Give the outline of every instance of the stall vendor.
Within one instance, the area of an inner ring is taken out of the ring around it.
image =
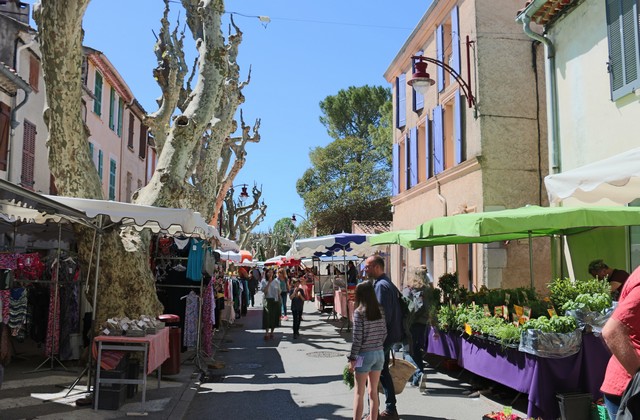
[[[610,268],[602,259],[591,261],[588,268],[589,273],[594,277],[602,279],[607,279],[610,285],[612,298],[616,301],[619,299],[620,293],[623,285],[629,276],[629,273],[623,270]]]

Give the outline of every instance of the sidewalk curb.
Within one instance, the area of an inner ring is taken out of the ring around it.
[[[183,386],[178,398],[177,402],[167,416],[166,419],[178,419],[182,420],[186,418],[186,414],[191,403],[197,392],[199,377],[197,368],[195,368],[192,373],[189,381],[185,384]]]

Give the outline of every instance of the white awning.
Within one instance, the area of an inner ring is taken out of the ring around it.
[[[620,154],[570,170],[561,173],[546,176],[545,181],[550,203],[558,203],[570,197],[586,203],[595,203],[601,201],[608,201],[620,204],[627,204],[640,197],[640,147]]]

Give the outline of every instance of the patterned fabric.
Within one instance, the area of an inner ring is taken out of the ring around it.
[[[57,286],[55,282],[50,289],[49,313],[45,349],[45,355],[48,356],[59,355],[60,320],[60,296],[54,291]]]
[[[15,270],[17,267],[17,254],[0,254],[0,268],[7,269]]]
[[[214,321],[214,316],[215,302],[213,299],[213,280],[208,285],[204,292],[202,305],[202,332],[201,349],[204,355],[208,357],[212,355],[212,333]]]
[[[199,298],[195,292],[191,291],[186,298],[185,317],[183,341],[183,345],[187,347],[195,347],[197,344],[197,323]]]
[[[32,280],[36,280],[41,278],[45,270],[45,266],[41,260],[39,253],[30,253],[28,254],[19,254],[17,258],[17,268],[15,274],[17,278]]]
[[[27,289],[22,288],[11,289],[10,304],[9,302],[10,309],[9,320],[8,324],[11,331],[12,336],[17,337],[20,341],[24,340],[26,333],[26,329],[28,296]]]
[[[10,290],[0,290],[0,298],[2,301],[2,321],[4,324],[8,324],[9,320],[10,312]]]

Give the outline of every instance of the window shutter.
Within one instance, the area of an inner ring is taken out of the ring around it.
[[[433,109],[433,143],[434,147],[433,166],[434,166],[433,170],[434,176],[444,171],[444,150],[443,115],[443,108],[439,105]]]
[[[103,81],[102,77],[100,73],[96,71],[95,74],[95,85],[94,94],[95,98],[94,103],[94,113],[101,117],[102,88],[103,86]]]
[[[413,88],[412,89],[413,109],[414,113],[424,108],[424,96]],[[416,72],[415,71],[415,60],[412,60],[412,73]],[[419,51],[415,54],[418,56],[422,56],[423,55],[423,51]]]
[[[97,165],[98,174],[101,182],[103,179],[103,152],[104,151],[100,150],[98,152],[98,167]]]
[[[0,102],[0,170],[5,171],[7,170],[8,149],[9,145],[10,122],[11,118],[11,111],[9,106],[5,104]]]
[[[89,142],[89,148],[90,158],[94,165],[95,167],[94,152],[94,146],[92,142]]]
[[[460,67],[461,63],[460,56],[460,42],[459,19],[459,11],[457,5],[452,8],[451,14],[451,28],[452,56],[450,66],[460,75]]]
[[[410,131],[410,152],[411,186],[414,186],[418,184],[418,175],[419,171],[418,158],[418,131],[417,127],[413,127]]]
[[[36,56],[31,55],[30,56],[29,79],[29,84],[35,92],[38,92],[39,88],[40,63]]]
[[[638,10],[636,0],[606,0],[606,5],[609,51],[609,66],[611,90],[611,100],[616,100],[632,92],[640,86],[638,79],[638,69],[640,68],[638,30]]]
[[[124,103],[121,97],[118,100],[117,125],[117,134],[120,138],[122,135],[123,122],[124,110]]]
[[[406,124],[406,74],[402,74],[396,78],[396,128],[403,128]]]
[[[412,170],[411,165],[411,146],[410,137],[405,134],[404,139],[405,149],[404,147],[405,157],[404,161],[405,163],[405,190],[410,189],[412,185],[411,182],[411,174]]]
[[[454,112],[453,116],[454,120],[454,142],[455,164],[460,164],[464,159],[465,153],[463,141],[462,125],[463,105],[461,96],[459,88],[455,93],[454,102]]]
[[[24,129],[23,142],[22,170],[21,175],[21,184],[27,188],[33,189],[34,181],[35,150],[36,130],[36,126],[28,121],[25,120],[23,124]]]
[[[399,144],[394,142],[392,150],[392,196],[398,195],[399,191]]]
[[[145,159],[146,155],[148,140],[148,127],[144,126],[141,122],[140,136],[139,143],[139,156],[141,159]]]
[[[129,114],[129,119],[128,140],[128,148],[132,150],[133,150],[134,146],[133,142],[134,134],[134,115],[131,111]]]
[[[424,140],[425,152],[425,168],[426,178],[429,179],[433,174],[433,144],[432,127],[431,120],[427,119],[425,122],[425,136]]]
[[[111,86],[110,92],[109,113],[109,128],[114,131],[115,131],[115,105],[116,101],[115,94],[115,89]]]
[[[439,25],[436,30],[436,40],[437,54],[437,58],[440,62],[444,62],[444,37],[443,26]],[[437,86],[439,93],[444,89],[444,70],[441,66],[437,66]]]
[[[115,160],[114,159],[110,159],[110,163],[109,186],[109,200],[115,200],[116,198],[116,173],[117,165]]]

